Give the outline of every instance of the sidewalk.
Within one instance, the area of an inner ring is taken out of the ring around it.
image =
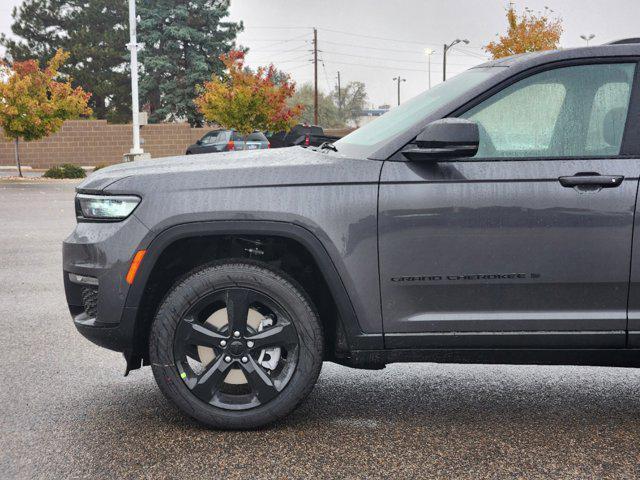
[[[13,177],[18,177],[18,171],[16,167],[0,166],[0,178]],[[37,178],[42,177],[44,171],[34,170],[29,167],[28,168],[22,167],[22,173],[25,178]]]

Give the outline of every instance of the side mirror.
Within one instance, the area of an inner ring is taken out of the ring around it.
[[[202,145],[203,141],[202,143],[202,140],[197,140],[196,143],[198,145]]]
[[[468,158],[476,155],[479,145],[479,129],[477,123],[470,120],[458,118],[446,118],[429,123],[416,138],[417,148],[412,148],[402,152],[404,156],[413,161],[428,161],[437,162],[441,160],[453,160],[457,158]]]

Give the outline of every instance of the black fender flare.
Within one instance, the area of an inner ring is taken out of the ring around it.
[[[136,275],[136,279],[130,287],[125,303],[125,309],[137,309],[143,297],[148,280],[155,265],[163,251],[175,241],[191,237],[213,235],[270,235],[291,239],[303,245],[311,254],[323,275],[337,306],[350,350],[374,350],[384,348],[382,333],[369,334],[362,331],[354,308],[346,288],[333,261],[321,241],[309,230],[299,225],[280,221],[258,220],[216,220],[214,221],[199,221],[183,223],[168,227],[156,235],[150,232],[140,245],[139,249],[146,249],[147,252]]]

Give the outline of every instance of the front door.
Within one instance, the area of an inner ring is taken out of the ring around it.
[[[382,303],[386,344],[390,348],[417,347],[518,347],[541,348],[566,347],[624,347],[632,233],[640,159],[628,153],[634,150],[636,117],[627,123],[628,113],[636,102],[633,90],[636,66],[635,62],[558,65],[518,78],[457,115],[478,122],[482,138],[477,156],[466,161],[431,163],[387,161],[382,170],[379,206],[379,244]]]

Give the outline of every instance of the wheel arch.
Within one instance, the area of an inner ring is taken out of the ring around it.
[[[157,269],[172,247],[180,242],[198,239],[205,241],[211,238],[254,236],[262,238],[278,238],[296,245],[309,255],[312,260],[329,292],[337,313],[335,324],[333,352],[338,358],[329,358],[340,361],[340,357],[348,357],[353,350],[383,349],[382,334],[367,334],[363,332],[358,321],[358,317],[345,286],[331,257],[318,237],[306,228],[292,223],[277,221],[254,221],[235,220],[231,221],[202,221],[185,223],[169,227],[153,237],[143,242],[140,248],[146,248],[147,252],[135,279],[128,293],[125,305],[127,309],[136,309],[133,345],[133,350],[125,353],[129,364],[139,364],[140,360],[146,357],[146,341],[150,324],[148,318],[154,314],[149,310],[158,305],[147,305],[144,299],[153,294],[150,280],[159,273]],[[209,261],[234,258],[234,256],[224,256],[220,258],[210,258]],[[209,263],[202,260],[199,264]]]

